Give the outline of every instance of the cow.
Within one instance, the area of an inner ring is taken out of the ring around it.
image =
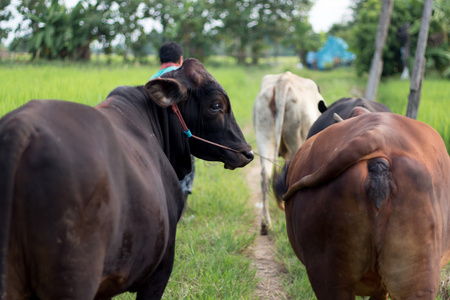
[[[285,201],[285,213],[288,238],[296,255],[305,266],[312,287],[318,299],[355,299],[355,295],[370,296],[374,299],[436,299],[439,284],[440,270],[450,260],[450,159],[445,145],[439,134],[427,124],[393,113],[379,112],[371,113],[360,107],[356,107],[348,119],[327,128],[308,139],[274,181],[274,189],[276,197]]]
[[[273,164],[279,156],[287,160],[291,158],[302,144],[306,138],[309,130],[314,121],[319,117],[320,113],[317,108],[320,100],[323,100],[318,87],[312,80],[300,77],[290,72],[286,72],[282,74],[270,74],[263,77],[260,88],[255,100],[253,110],[253,120],[256,136],[257,147],[261,158],[261,179],[262,201],[261,234],[266,235],[271,225],[271,221],[267,196],[270,186],[270,179],[273,169]]]
[[[180,68],[137,87],[121,86],[110,92],[106,99],[95,107],[63,101],[34,100],[4,116],[0,121],[0,299],[107,299],[126,291],[137,292],[137,299],[160,299],[173,268],[176,226],[185,204],[179,181],[190,171],[190,154],[205,160],[224,162],[225,168],[232,169],[245,166],[253,159],[253,153],[235,120],[227,94],[223,88],[198,60],[188,58]],[[200,139],[187,138],[193,134]],[[183,121],[189,130],[184,130]]]
[[[318,108],[321,114],[311,127],[308,133],[307,138],[309,138],[314,135],[331,125],[341,120],[335,118],[347,119],[353,109],[357,107],[361,107],[366,109],[371,112],[391,112],[391,110],[384,104],[362,98],[344,97],[346,98],[341,98],[333,103],[328,107],[326,105],[323,101],[319,101]]]

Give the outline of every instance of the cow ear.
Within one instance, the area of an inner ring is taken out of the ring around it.
[[[320,100],[318,104],[318,108],[321,113],[323,113],[328,109],[324,101],[322,100]]]
[[[172,78],[157,78],[152,80],[151,80],[145,85],[145,89],[150,97],[158,106],[163,107],[168,107],[173,104],[181,102],[187,99],[187,88],[178,81]]]
[[[350,113],[347,118],[349,119],[350,118],[357,117],[364,114],[371,113],[369,110],[363,107],[354,107]]]

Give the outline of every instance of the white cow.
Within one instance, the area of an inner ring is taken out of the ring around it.
[[[271,224],[271,221],[267,199],[267,195],[270,187],[270,179],[274,166],[272,160],[276,161],[279,155],[286,160],[290,159],[304,142],[311,126],[320,115],[318,108],[318,102],[323,99],[316,84],[312,80],[300,77],[295,75],[290,72],[273,75],[267,75],[263,77],[260,90],[255,100],[253,111],[253,121],[255,129],[257,146],[261,157],[262,172],[261,170],[262,205],[261,234],[266,235]]]

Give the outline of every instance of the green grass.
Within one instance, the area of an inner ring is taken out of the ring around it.
[[[255,236],[255,231],[249,230],[252,226],[255,215],[247,200],[251,195],[245,184],[245,175],[242,170],[232,173],[226,170],[220,165],[210,166],[204,163],[198,163],[193,195],[188,200],[189,204],[185,213],[186,220],[193,215],[194,219],[190,221],[181,222],[179,228],[175,263],[176,267],[165,293],[164,299],[251,299],[256,287],[255,271],[251,266],[251,262],[245,252],[253,243]]]
[[[450,114],[448,110],[448,106],[450,98],[450,81],[443,79],[434,79],[425,80],[422,87],[422,91],[417,120],[424,122],[431,126],[438,131],[446,144],[448,152],[450,150]],[[378,94],[379,101],[389,106],[393,112],[404,115],[406,114],[407,105],[407,101],[409,93],[409,81],[403,81],[399,79],[389,79],[391,80],[381,82]]]
[[[142,85],[157,69],[129,67],[130,66],[110,67],[98,67],[94,65],[56,65],[8,65],[5,67],[0,67],[0,75],[2,79],[0,94],[0,116],[32,99],[59,99],[72,101],[92,105],[97,104],[104,100],[109,92],[116,87],[120,85]]]
[[[224,170],[222,165],[207,163],[197,160],[196,167],[196,176],[194,184],[194,192],[188,199],[188,203],[184,216],[178,227],[175,262],[175,267],[165,292],[163,299],[252,299],[257,282],[255,275],[255,270],[251,265],[251,261],[246,252],[255,239],[256,230],[249,230],[256,215],[247,200],[250,196],[250,192],[245,184],[245,175],[243,170],[232,171]],[[114,298],[117,300],[134,299],[134,295],[127,294]]]
[[[163,299],[255,299],[257,279],[249,257],[249,248],[252,244],[258,231],[253,224],[255,212],[248,200],[251,191],[246,184],[245,170],[225,171],[222,164],[198,162],[193,194],[189,197],[185,215],[188,221],[181,221],[178,228],[174,270]],[[25,103],[31,99],[42,98],[63,99],[94,105],[102,101],[112,89],[120,85],[142,85],[158,69],[158,65],[123,65],[115,63],[109,66],[96,63],[88,65],[54,63],[50,64],[8,64],[0,65],[0,116]],[[267,61],[262,65],[254,67],[238,67],[223,58],[213,58],[206,67],[226,89],[231,101],[236,119],[246,134],[247,140],[255,147],[252,119],[253,104],[263,75],[290,71],[300,76],[313,79],[321,88],[322,94],[328,105],[342,97],[363,95],[366,78],[358,78],[350,67],[324,72],[296,68],[297,58],[281,58]],[[287,238],[283,212],[276,208],[273,200],[270,205],[274,224],[272,232],[276,245],[276,257],[286,268],[288,273],[282,275],[282,284],[291,299],[315,299],[304,268],[293,252]],[[448,81],[431,79],[424,82],[418,119],[428,123],[440,132],[450,150],[450,134],[447,104],[449,97]],[[390,78],[381,82],[377,99],[389,106],[394,112],[405,114],[409,83]],[[124,294],[114,299],[134,299],[134,295]]]

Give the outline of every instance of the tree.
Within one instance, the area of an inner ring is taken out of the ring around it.
[[[64,48],[64,35],[67,28],[67,17],[65,7],[60,5],[57,0],[52,0],[49,8],[38,14],[27,13],[26,15],[32,22],[33,34],[29,41],[29,50],[33,54],[33,58],[40,54],[44,57],[51,59],[56,58]]]
[[[248,56],[252,56],[252,63],[256,64],[269,47],[274,47],[278,54],[278,46],[288,37],[295,36],[297,50],[303,57],[306,50],[315,47],[316,38],[305,16],[312,4],[312,0],[242,0],[238,1],[224,0],[149,0],[144,2],[136,0],[80,0],[75,7],[69,9],[56,0],[23,0],[17,8],[26,20],[19,26],[13,46],[17,49],[24,45],[35,55],[51,59],[58,58],[89,60],[91,43],[97,41],[105,53],[113,52],[112,41],[117,38],[121,40],[121,50],[126,61],[129,51],[141,56],[150,42],[157,50],[165,40],[175,40],[184,46],[186,56],[196,57],[203,61],[216,47],[228,48],[240,63],[245,63]],[[162,30],[152,30],[148,35],[144,32],[142,23],[151,20],[159,24]]]
[[[131,37],[134,30],[139,36],[140,32],[136,14],[139,3],[134,0],[102,0],[98,1],[80,0],[73,9],[68,9],[56,0],[47,1],[43,0],[24,0],[18,7],[19,11],[29,23],[28,28],[25,21],[18,27],[17,32],[25,31],[30,28],[31,34],[19,35],[16,40],[26,44],[29,51],[33,54],[33,58],[39,55],[48,59],[61,58],[90,60],[90,44],[96,39],[106,53],[111,53],[112,49],[111,42],[118,34],[124,33],[127,45],[132,43]],[[20,47],[17,42],[13,46]]]
[[[216,19],[220,19],[222,23],[219,30],[221,37],[227,41],[235,56],[238,63],[245,63],[248,51],[252,53],[253,63],[257,63],[257,58],[260,57],[265,44],[269,41],[280,42],[282,38],[297,19],[297,16],[310,9],[312,1],[308,0],[285,1],[271,0],[245,0],[239,1],[220,0],[215,1],[216,9]]]
[[[414,66],[412,74],[410,89],[410,93],[408,97],[408,103],[406,115],[411,118],[416,119],[417,117],[418,109],[420,101],[421,87],[424,74],[425,64],[425,58],[424,56],[427,42],[430,20],[432,9],[433,4],[433,0],[426,0],[424,5],[420,31],[415,56]]]
[[[294,23],[287,37],[284,41],[285,45],[291,45],[295,50],[299,57],[299,61],[306,64],[306,56],[307,52],[312,51],[317,51],[322,44],[321,35],[314,32],[311,25],[308,21],[306,17],[300,17]]]
[[[177,36],[185,47],[186,54],[190,57],[194,57],[202,61],[209,55],[217,33],[216,29],[212,25],[214,7],[208,2],[204,0],[199,0],[195,1],[184,1],[183,6],[183,13],[178,16],[178,21],[174,27]]]
[[[384,0],[379,20],[378,27],[375,44],[375,52],[372,60],[367,87],[366,90],[365,98],[371,100],[375,100],[375,98],[378,88],[379,81],[381,76],[381,72],[383,67],[382,55],[387,35],[394,0]]]
[[[149,51],[148,47],[149,43],[147,36],[144,31],[143,28],[140,28],[140,33],[136,41],[132,42],[130,46],[130,48],[134,56],[134,61],[136,62],[137,61],[144,62]]]
[[[7,10],[6,7],[7,7],[11,4],[11,0],[0,0],[0,22],[3,21],[8,21],[11,17],[11,11]],[[6,28],[4,29],[0,27],[0,40],[7,37],[10,31],[10,28]]]
[[[143,26],[139,23],[141,11],[140,8],[141,1],[133,0],[123,0],[117,2],[119,5],[117,12],[117,21],[113,24],[115,24],[115,32],[123,36],[124,43],[124,52],[123,50],[124,61],[127,61],[127,56],[128,50],[132,50],[136,54],[141,56],[146,44],[144,40],[145,40],[145,33],[143,30]]]
[[[194,1],[190,0],[150,0],[145,2],[144,15],[144,19],[150,18],[159,23],[162,28],[161,34],[153,30],[148,37],[157,50],[164,42],[169,40],[179,42],[183,47],[185,52],[184,57],[195,57],[202,61],[210,54],[210,50],[215,41],[216,32],[212,24],[213,20],[212,18],[214,9],[214,5],[211,1],[201,0]]]
[[[433,10],[430,23],[427,47],[425,54],[427,61],[426,66],[433,68],[445,77],[450,78],[450,50],[448,37],[450,28],[450,18],[447,17],[450,15],[450,2],[446,0],[435,0],[433,3]],[[420,30],[420,26],[416,26],[419,24],[414,24],[412,32],[416,33]]]
[[[399,74],[403,71],[404,65],[401,48],[405,46],[399,34],[401,30],[406,24],[411,24],[408,31],[410,39],[410,53],[414,53],[417,43],[421,23],[422,9],[424,4],[424,0],[395,0],[385,46],[383,49],[383,64],[382,77]],[[377,24],[381,7],[381,1],[377,0],[363,0],[355,3],[353,10],[353,21],[349,24],[352,28],[352,38],[348,39],[349,47],[357,56],[355,63],[356,70],[359,75],[369,71],[369,67],[374,53],[374,47],[366,47],[372,42],[377,30]],[[450,19],[447,17],[450,12],[450,2],[445,0],[434,0],[429,30],[428,44],[425,56],[427,60],[426,69],[433,69],[444,75],[450,76],[450,56],[448,44],[448,30],[450,27]],[[412,56],[407,62],[411,71],[413,64],[413,59]]]
[[[66,43],[67,50],[67,58],[74,60],[90,60],[90,45],[94,38],[92,35],[93,30],[99,22],[98,17],[94,14],[92,14],[89,6],[81,1],[74,7],[72,9],[68,16],[68,21],[69,27],[67,30],[67,45]],[[63,53],[62,57],[66,57]]]

